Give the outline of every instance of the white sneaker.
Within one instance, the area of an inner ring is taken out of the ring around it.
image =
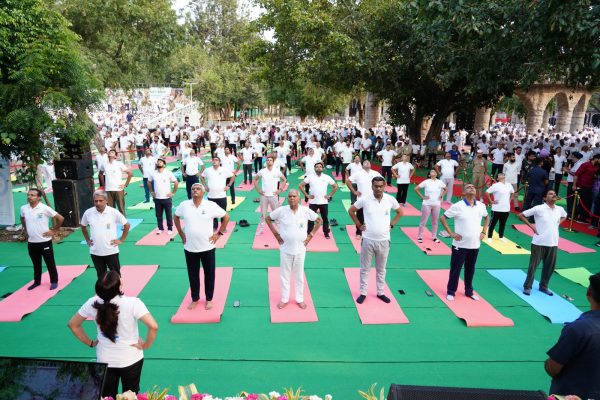
[[[473,294],[471,296],[467,296],[470,298],[475,301],[479,301],[480,299],[477,295]]]
[[[262,235],[262,234],[264,231],[264,223],[260,223],[259,226],[259,227],[256,233],[256,236]]]
[[[488,237],[486,240],[488,243],[492,243],[493,239]]]
[[[508,242],[509,241],[505,238],[503,237],[499,239],[501,240],[500,241],[504,242]]]
[[[447,300],[450,301],[454,301],[454,295],[452,295],[448,294],[446,297]]]
[[[168,234],[171,235],[173,234],[173,231],[172,230],[168,230]]]

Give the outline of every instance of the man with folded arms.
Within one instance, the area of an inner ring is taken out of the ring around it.
[[[282,206],[273,211],[266,219],[266,223],[280,245],[280,264],[281,300],[276,307],[280,309],[286,307],[289,301],[290,275],[293,274],[295,286],[295,299],[300,309],[306,309],[303,293],[304,285],[304,264],[306,252],[306,247],[323,222],[315,212],[304,206],[299,205],[300,199],[298,190],[292,189],[288,193],[288,205]],[[307,226],[309,221],[315,222],[313,230],[307,234]]]
[[[538,290],[552,297],[553,292],[548,289],[549,281],[554,271],[556,263],[559,237],[559,226],[567,217],[566,211],[562,207],[555,205],[558,198],[554,190],[548,190],[543,195],[544,203],[540,205],[527,209],[518,215],[521,220],[531,228],[534,233],[531,244],[531,253],[528,271],[524,286],[523,294],[530,295],[533,282],[536,270],[541,261],[543,266],[542,274]],[[527,219],[532,216],[535,218],[535,226]]]
[[[396,199],[389,195],[384,193],[385,187],[385,179],[380,175],[374,177],[371,181],[371,191],[363,193],[353,205],[349,208],[348,212],[356,226],[358,231],[362,232],[360,259],[360,294],[356,302],[362,305],[368,293],[368,287],[369,273],[373,258],[375,258],[377,297],[385,303],[391,303],[390,299],[384,294],[386,267],[390,244],[390,233],[403,214],[402,209]],[[357,216],[359,209],[363,211],[364,223]],[[390,210],[394,210],[396,214],[390,223]]]

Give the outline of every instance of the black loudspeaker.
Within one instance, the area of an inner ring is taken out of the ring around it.
[[[62,159],[54,162],[55,174],[57,179],[79,180],[81,179],[93,177],[93,165],[91,159]]]
[[[464,129],[470,132],[474,129],[475,116],[475,112],[456,112],[456,130]]]
[[[447,387],[417,386],[407,385],[393,385],[390,386],[387,400],[435,400],[439,399],[450,400],[547,400],[547,395],[542,391],[523,391],[517,390],[483,389]]]
[[[92,155],[90,143],[84,143],[84,144],[77,142],[78,143],[63,141],[61,143],[62,146],[60,148],[61,158],[65,159],[92,160]]]
[[[94,188],[93,177],[77,180],[67,180],[61,179],[53,180],[52,184],[55,207],[55,210],[65,218],[63,226],[68,227],[79,227],[81,217],[85,211],[93,206],[93,196]]]

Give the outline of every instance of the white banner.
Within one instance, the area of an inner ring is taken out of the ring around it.
[[[14,208],[12,186],[10,172],[10,161],[0,157],[0,225],[10,226],[15,224],[15,212]]]
[[[167,99],[171,94],[171,90],[173,90],[169,87],[150,87],[149,90],[149,96],[150,100],[155,101],[159,101],[166,97]]]

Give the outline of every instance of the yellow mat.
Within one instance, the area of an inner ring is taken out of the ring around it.
[[[245,199],[245,197],[237,196],[236,197],[236,203],[234,204],[231,203],[231,197],[229,196],[227,196],[227,211],[231,211],[238,207]]]
[[[497,232],[494,231],[493,235],[492,242],[488,242],[487,238],[484,239],[483,242],[495,250],[502,254],[513,255],[521,255],[530,254],[530,251],[525,249],[513,242],[509,240],[505,236],[506,242],[501,241],[499,237]]]

